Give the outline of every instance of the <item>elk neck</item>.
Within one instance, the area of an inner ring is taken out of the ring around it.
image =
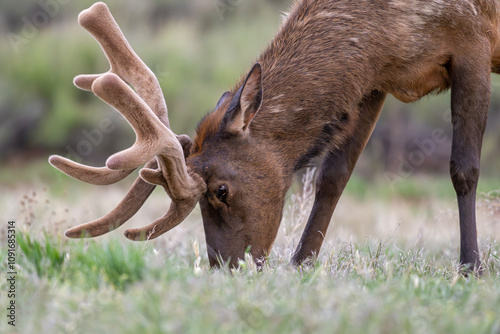
[[[331,8],[322,7],[320,2],[303,1],[300,5],[296,5],[284,21],[280,30],[274,39],[258,58],[263,70],[263,104],[250,126],[252,136],[262,145],[274,153],[283,164],[285,174],[289,174],[309,164],[312,159],[340,146],[354,129],[358,115],[357,106],[371,85],[371,72],[367,52],[363,45],[363,38],[359,28],[351,22],[354,18],[336,11]],[[240,82],[233,93],[244,83]]]

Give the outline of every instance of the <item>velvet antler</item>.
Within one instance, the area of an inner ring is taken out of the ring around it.
[[[141,229],[128,230],[124,234],[129,238],[135,240],[154,238],[179,224],[192,210],[206,189],[206,184],[200,177],[189,170],[185,163],[185,154],[179,141],[186,142],[186,136],[176,136],[169,128],[167,109],[158,80],[153,73],[132,49],[108,9],[104,3],[97,3],[79,14],[79,24],[91,33],[101,46],[111,66],[110,70],[103,74],[77,76],[74,81],[75,86],[85,90],[90,90],[97,96],[120,112],[134,129],[136,140],[133,146],[109,157],[105,167],[92,167],[79,164],[59,156],[50,156],[49,161],[52,165],[68,175],[88,183],[97,184],[110,184],[120,181],[141,165],[147,164],[123,200],[113,211],[98,220],[66,230],[67,237],[98,236],[116,228],[132,217],[143,204],[156,185],[162,185],[173,201],[166,215],[152,224]]]

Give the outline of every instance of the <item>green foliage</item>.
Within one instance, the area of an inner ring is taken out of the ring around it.
[[[103,245],[92,241],[87,244],[80,242],[69,254],[70,261],[68,261],[68,280],[72,279],[89,288],[96,288],[101,284],[108,284],[117,288],[122,289],[129,284],[137,281],[141,279],[145,265],[145,251],[137,245],[129,246],[125,247],[115,239]]]
[[[45,277],[50,278],[54,277],[58,278],[61,273],[66,253],[58,247],[52,237],[45,233],[44,232],[45,241],[43,242],[31,238],[28,233],[17,233],[17,242],[24,256],[24,258],[28,265],[27,266],[28,273],[34,269],[39,278]]]
[[[39,278],[56,278],[62,281],[71,282],[89,288],[97,288],[102,284],[108,284],[120,290],[132,282],[141,281],[145,264],[145,258],[146,250],[137,245],[125,247],[115,239],[105,244],[100,244],[93,241],[86,243],[82,241],[76,243],[68,249],[48,234],[44,232],[45,242],[34,239],[27,233],[19,233],[17,237],[18,245],[24,256],[23,268],[30,272],[34,270]]]

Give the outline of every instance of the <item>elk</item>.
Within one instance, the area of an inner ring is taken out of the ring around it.
[[[125,237],[134,240],[153,239],[180,224],[199,202],[201,209],[210,266],[218,266],[220,259],[234,266],[248,248],[257,263],[270,253],[281,219],[286,193],[290,186],[295,172],[314,161],[320,160],[314,205],[292,261],[297,266],[318,253],[338,200],[377,121],[387,93],[404,102],[413,102],[426,95],[451,89],[453,136],[450,167],[451,178],[458,200],[460,234],[460,263],[472,268],[480,268],[475,215],[475,197],[479,173],[482,138],[486,123],[490,96],[490,72],[500,73],[499,4],[496,0],[463,0],[451,1],[429,0],[301,0],[294,3],[276,35],[245,76],[221,97],[214,110],[200,121],[193,142],[185,135],[177,136],[170,129],[165,102],[157,79],[131,48],[105,4],[98,2],[79,15],[79,23],[99,42],[111,65],[110,71],[104,74],[76,76],[74,83],[79,88],[90,91],[122,113],[135,131],[136,139],[134,146],[108,157],[105,167],[88,167],[58,156],[48,158],[54,167],[79,180],[98,185],[117,182],[145,164],[129,191],[116,208],[102,218],[67,230],[65,235],[72,238],[99,236],[120,226],[136,213],[157,185],[162,186],[173,201],[165,215],[146,227],[126,230]]]

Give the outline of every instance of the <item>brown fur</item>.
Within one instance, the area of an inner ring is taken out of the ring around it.
[[[270,251],[281,217],[285,194],[295,171],[310,164],[313,158],[322,157],[323,161],[318,175],[316,200],[309,221],[294,258],[296,264],[318,252],[337,201],[376,122],[386,94],[391,94],[403,102],[413,102],[428,94],[437,93],[453,87],[452,107],[455,129],[451,168],[452,178],[459,199],[461,228],[461,262],[479,266],[475,224],[473,203],[478,174],[480,146],[489,102],[489,71],[500,72],[499,19],[500,6],[496,0],[330,0],[304,0],[295,2],[274,39],[257,60],[261,65],[263,93],[262,105],[250,124],[248,133],[228,134],[225,122],[228,109],[245,82],[243,78],[214,112],[208,115],[200,122],[187,164],[204,178],[209,188],[201,203],[210,260],[215,266],[218,256],[224,260],[241,258],[248,245],[254,257],[260,258]],[[224,204],[213,198],[220,183],[228,185],[232,202]]]

